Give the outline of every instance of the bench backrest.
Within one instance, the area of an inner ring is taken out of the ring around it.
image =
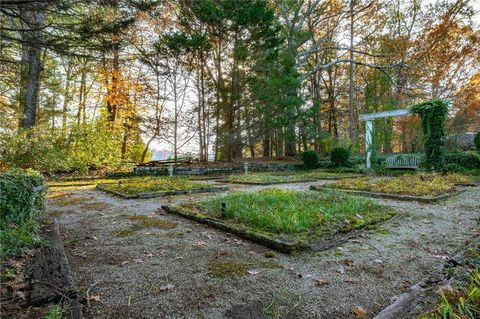
[[[388,168],[418,168],[418,164],[419,165],[421,160],[419,156],[412,154],[398,154],[386,158],[386,163]]]

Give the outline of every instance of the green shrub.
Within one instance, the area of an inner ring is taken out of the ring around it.
[[[316,168],[319,161],[319,158],[318,153],[312,150],[307,150],[302,153],[302,160],[305,167],[311,169]]]
[[[474,140],[475,145],[478,151],[480,151],[480,132],[478,132],[475,137]]]
[[[479,155],[474,152],[455,152],[451,153],[447,153],[445,156],[445,160],[447,164],[456,164],[461,166],[467,169],[480,169],[480,155]]]
[[[0,206],[1,210],[0,219],[0,224],[4,225],[12,223],[19,225],[27,223],[39,215],[38,214],[44,211],[45,195],[45,180],[39,173],[30,170],[24,171],[18,169],[14,169],[0,174]]]
[[[449,108],[449,102],[441,99],[434,99],[418,104],[411,108],[412,112],[419,115],[421,119],[422,130],[425,138],[424,142],[426,159],[423,163],[424,167],[429,170],[443,171],[445,168],[445,130],[444,126]]]
[[[334,165],[336,167],[343,167],[348,166],[349,155],[350,155],[347,149],[341,147],[337,147],[333,149],[332,150],[330,156],[331,161]]]
[[[350,161],[351,165],[355,166],[360,165],[366,164],[365,163],[365,157],[363,156],[352,156],[351,158],[350,156]]]
[[[317,164],[317,168],[322,169],[331,169],[335,167],[334,163],[333,163],[329,160],[320,160]]]
[[[464,173],[466,173],[467,169],[464,167],[458,164],[454,163],[448,163],[445,168],[447,172]]]
[[[20,255],[30,248],[39,243],[39,238],[38,234],[39,226],[36,219],[45,210],[45,183],[44,179],[39,173],[32,171],[23,171],[18,169],[14,169],[0,174],[0,243],[0,257],[13,256]]]

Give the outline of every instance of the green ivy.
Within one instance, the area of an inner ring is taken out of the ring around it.
[[[22,254],[39,243],[40,239],[38,235],[39,225],[36,218],[45,211],[45,197],[46,191],[44,178],[37,172],[30,170],[13,169],[6,172],[0,173],[0,258],[17,256]]]
[[[449,102],[441,99],[434,99],[413,106],[411,109],[413,114],[418,114],[421,118],[422,122],[421,124],[425,140],[424,140],[426,159],[423,164],[427,170],[443,171],[445,168],[445,129],[444,125],[449,108]]]
[[[24,171],[19,169],[14,169],[0,174],[0,227],[13,223],[17,225],[22,225],[32,220],[44,211],[45,195],[45,182],[43,177],[37,172],[29,170]]]

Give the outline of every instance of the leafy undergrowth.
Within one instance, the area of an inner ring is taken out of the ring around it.
[[[468,184],[472,183],[472,178],[468,176],[457,174],[438,175],[430,174],[423,174],[415,175],[406,175],[390,178],[372,178],[370,177],[340,180],[329,186],[336,188],[367,191],[394,194],[421,196],[435,196],[454,192],[456,189],[455,185],[460,184]]]
[[[464,267],[460,267],[460,274],[453,273],[453,277],[460,277],[458,281],[465,284],[465,286],[460,285],[455,289],[446,291],[442,291],[438,303],[433,311],[419,317],[418,319],[473,319],[480,318],[480,246],[476,245],[469,253],[464,263]]]
[[[325,192],[302,192],[294,190],[284,190],[272,188],[255,192],[249,192],[233,193],[221,198],[213,198],[202,202],[194,208],[207,215],[230,220],[262,231],[278,234],[295,234],[311,232],[321,236],[340,231],[345,232],[393,217],[397,213],[392,209],[382,205],[374,200],[341,194],[335,191]]]
[[[227,177],[227,181],[231,182],[244,183],[284,183],[306,181],[312,181],[320,179],[345,178],[359,176],[358,174],[347,172],[331,172],[319,170],[312,170],[314,171],[284,172],[253,173],[234,175]]]
[[[204,183],[194,182],[184,178],[170,177],[149,177],[147,178],[134,178],[126,180],[121,180],[116,183],[107,184],[104,188],[108,190],[131,194],[135,194],[145,192],[164,192],[182,190],[189,191],[212,187],[208,184]]]

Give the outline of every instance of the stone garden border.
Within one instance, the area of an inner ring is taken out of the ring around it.
[[[245,226],[237,225],[193,211],[184,207],[164,205],[162,209],[168,213],[176,214],[180,216],[221,230],[238,236],[283,253],[292,254],[305,250],[320,251],[324,251],[341,245],[355,238],[368,229],[368,226],[379,225],[403,216],[400,212],[388,220],[379,221],[378,223],[373,223],[364,228],[357,229],[344,233],[339,231],[334,234],[331,234],[309,242],[304,240],[297,239],[291,240],[281,238],[270,235]]]
[[[187,191],[185,190],[161,191],[157,192],[144,192],[140,193],[132,194],[111,190],[105,187],[110,184],[97,184],[96,189],[121,197],[125,199],[143,199],[160,197],[176,195],[180,195],[202,193],[213,193],[217,192],[228,191],[230,187],[215,187],[201,188]]]
[[[459,194],[465,191],[465,189],[458,189],[454,192],[437,196],[420,196],[408,195],[394,194],[374,192],[358,190],[354,190],[338,188],[331,187],[325,186],[319,186],[311,185],[310,190],[320,191],[325,190],[334,190],[338,191],[352,195],[357,195],[376,198],[383,198],[396,200],[407,201],[415,201],[425,203],[430,203],[435,202],[446,199]]]
[[[169,213],[175,214],[188,219],[207,225],[252,241],[280,252],[288,254],[292,254],[310,248],[308,244],[300,240],[290,241],[258,232],[247,227],[242,227],[214,218],[208,217],[204,215],[181,207],[164,205],[162,209]]]

